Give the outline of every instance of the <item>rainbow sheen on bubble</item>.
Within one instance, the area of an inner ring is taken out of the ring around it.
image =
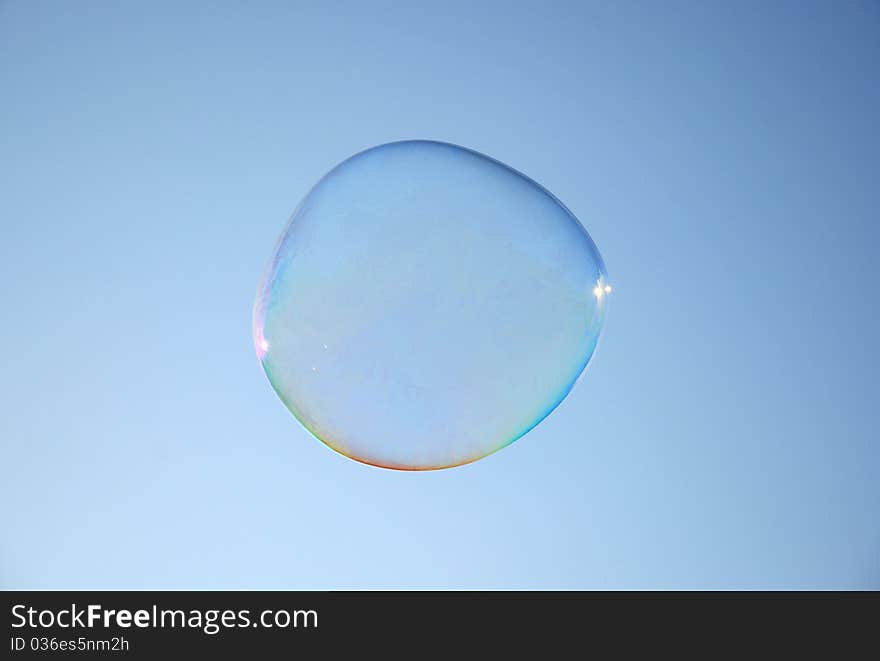
[[[545,418],[566,396],[592,357],[603,323],[610,289],[600,254],[584,227],[551,193],[524,175],[495,160],[463,147],[432,141],[407,141],[381,145],[352,156],[325,175],[300,203],[281,236],[258,289],[253,324],[256,351],[269,381],[282,401],[309,432],[335,451],[366,464],[402,470],[440,469],[472,462],[514,442]]]

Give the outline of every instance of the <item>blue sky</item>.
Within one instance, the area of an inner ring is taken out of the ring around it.
[[[0,1],[0,243],[2,380],[0,588],[880,588],[880,450],[877,437],[877,210],[880,206],[880,6],[874,2],[410,3],[81,3]],[[368,146],[411,137],[467,145],[521,170],[548,188],[578,216],[602,251],[615,292],[600,347],[583,379],[553,414],[516,444],[470,466],[430,473],[395,473],[346,461],[311,438],[276,399],[253,354],[249,320],[257,281],[285,220],[308,189],[334,164]]]

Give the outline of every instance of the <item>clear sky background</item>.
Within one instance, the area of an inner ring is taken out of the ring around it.
[[[224,3],[0,2],[0,467],[0,587],[30,588],[880,588],[880,448],[878,438],[878,209],[880,205],[880,7],[877,2],[400,2]],[[600,347],[581,382],[550,417],[514,445],[473,465],[432,473],[399,473],[359,465],[332,452],[306,434],[273,393],[253,353],[250,323],[257,280],[287,218],[306,191],[335,163],[368,146],[409,137],[451,141],[499,159],[544,184],[582,220],[603,254],[615,292]]]

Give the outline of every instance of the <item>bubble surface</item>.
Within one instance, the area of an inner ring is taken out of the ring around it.
[[[367,464],[403,470],[439,469],[473,462],[515,441],[545,418],[565,397],[592,357],[601,329],[610,290],[600,254],[584,227],[552,194],[528,177],[489,157],[451,144],[429,141],[407,141],[381,145],[352,156],[325,175],[300,203],[281,236],[258,289],[253,319],[255,349],[270,383],[289,410],[314,436],[339,453]]]

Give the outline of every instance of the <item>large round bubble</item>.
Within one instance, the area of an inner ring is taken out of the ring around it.
[[[254,310],[254,343],[266,375],[284,404],[313,435],[339,453],[366,464],[404,470],[439,469],[472,462],[514,442],[546,417],[566,396],[594,353],[609,293],[603,262],[590,236],[570,211],[542,186],[502,163],[469,149],[433,141],[404,141],[377,146],[347,159],[323,177],[298,206],[282,235],[260,284]]]

